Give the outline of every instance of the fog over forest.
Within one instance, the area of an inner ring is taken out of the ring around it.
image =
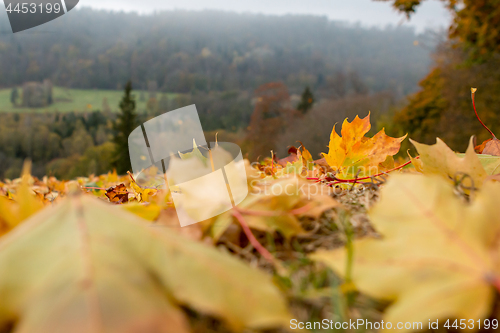
[[[416,34],[413,29],[405,27],[365,28],[356,25],[333,21],[317,16],[271,16],[209,11],[170,11],[147,15],[131,13],[101,11],[84,8],[71,12],[48,24],[16,34],[6,33],[0,34],[0,86],[5,88],[31,81],[50,79],[55,85],[78,88],[118,89],[131,77],[135,87],[146,88],[148,81],[155,81],[161,91],[185,93],[200,91],[253,90],[261,84],[274,81],[283,81],[293,93],[300,93],[306,84],[318,91],[332,89],[339,77],[355,73],[371,92],[391,90],[400,97],[416,90],[418,81],[427,73],[430,60],[429,55],[437,41],[433,33]],[[0,31],[10,31],[5,11],[0,18]]]
[[[61,88],[88,89],[77,92],[82,95],[121,89],[129,79],[136,93],[138,121],[143,122],[158,115],[187,105],[195,104],[209,142],[217,132],[221,139],[240,144],[245,154],[253,159],[268,155],[271,149],[284,156],[289,146],[301,140],[316,157],[325,150],[333,124],[358,115],[363,116],[370,111],[374,130],[383,118],[403,103],[405,96],[418,90],[418,82],[428,73],[432,52],[443,34],[430,31],[420,34],[407,27],[367,28],[318,16],[293,15],[277,16],[209,11],[170,11],[145,15],[82,8],[71,12],[45,25],[19,33],[0,33],[0,89],[7,89],[10,99],[0,104],[0,176],[15,178],[20,174],[24,159],[33,160],[33,174],[40,176],[47,174],[69,179],[86,174],[99,174],[111,169],[115,152],[111,140],[116,134],[113,124],[116,118],[119,103],[112,103],[106,98],[88,105],[84,110],[60,110],[77,96],[62,97],[50,91],[61,92]],[[298,106],[306,86],[313,95],[314,105],[301,110]],[[0,31],[11,31],[4,11],[0,19]],[[37,101],[43,106],[21,111],[22,107],[35,105]]]

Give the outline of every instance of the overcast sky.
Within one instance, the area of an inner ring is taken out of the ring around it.
[[[325,15],[332,19],[353,22],[360,22],[364,25],[371,26],[384,26],[388,24],[398,25],[403,21],[403,25],[409,25],[414,26],[420,31],[427,27],[448,27],[450,20],[450,16],[438,0],[427,0],[409,22],[405,20],[404,16],[395,12],[391,7],[389,2],[379,2],[371,0],[138,0],[80,0],[79,6],[90,6],[94,8],[134,11],[148,13],[158,10],[181,9],[195,10],[212,9],[240,12],[248,12],[280,15],[287,14],[304,14]]]

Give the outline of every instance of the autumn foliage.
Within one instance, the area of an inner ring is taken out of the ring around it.
[[[472,136],[465,154],[456,153],[438,138],[435,145],[427,145],[410,140],[419,154],[408,161],[393,161],[405,137],[392,138],[382,130],[370,138],[366,136],[371,127],[369,116],[344,121],[338,135],[333,125],[328,151],[316,161],[304,145],[289,148],[289,155],[280,159],[274,154],[257,162],[243,161],[251,194],[233,209],[208,220],[181,228],[176,214],[195,214],[190,205],[173,206],[172,192],[179,189],[148,186],[147,179],[130,173],[120,176],[115,172],[63,182],[51,176],[40,179],[30,176],[28,162],[21,178],[0,182],[0,329],[27,332],[229,332],[283,330],[289,329],[291,317],[306,322],[328,317],[328,312],[339,322],[362,319],[380,322],[426,322],[440,320],[442,329],[449,320],[498,318],[495,307],[500,289],[500,264],[498,260],[500,220],[497,210],[500,198],[500,157],[484,148],[496,143],[496,137],[476,146]],[[210,165],[197,146],[169,165],[166,176],[175,180],[184,169],[200,164]],[[228,153],[218,147],[211,153],[223,155]],[[411,327],[399,331],[417,331]]]

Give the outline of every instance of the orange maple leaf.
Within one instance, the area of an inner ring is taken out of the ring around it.
[[[365,118],[361,119],[357,116],[350,124],[346,117],[343,123],[340,137],[335,130],[335,124],[331,134],[328,154],[322,153],[327,163],[338,173],[348,174],[350,175],[358,173],[365,176],[379,172],[378,168],[380,163],[384,162],[388,157],[396,154],[399,150],[402,142],[408,135],[398,138],[393,138],[386,135],[384,128],[372,138],[368,138],[364,136],[371,128],[370,121],[370,113]]]

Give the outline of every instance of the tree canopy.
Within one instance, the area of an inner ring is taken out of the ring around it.
[[[457,39],[470,53],[470,60],[475,61],[484,61],[489,56],[500,51],[500,0],[441,0],[450,11],[453,17],[453,22],[449,29],[449,36],[453,39]],[[391,1],[396,9],[406,14],[410,18],[413,13],[415,13],[418,7],[424,0],[381,0],[384,1]]]

